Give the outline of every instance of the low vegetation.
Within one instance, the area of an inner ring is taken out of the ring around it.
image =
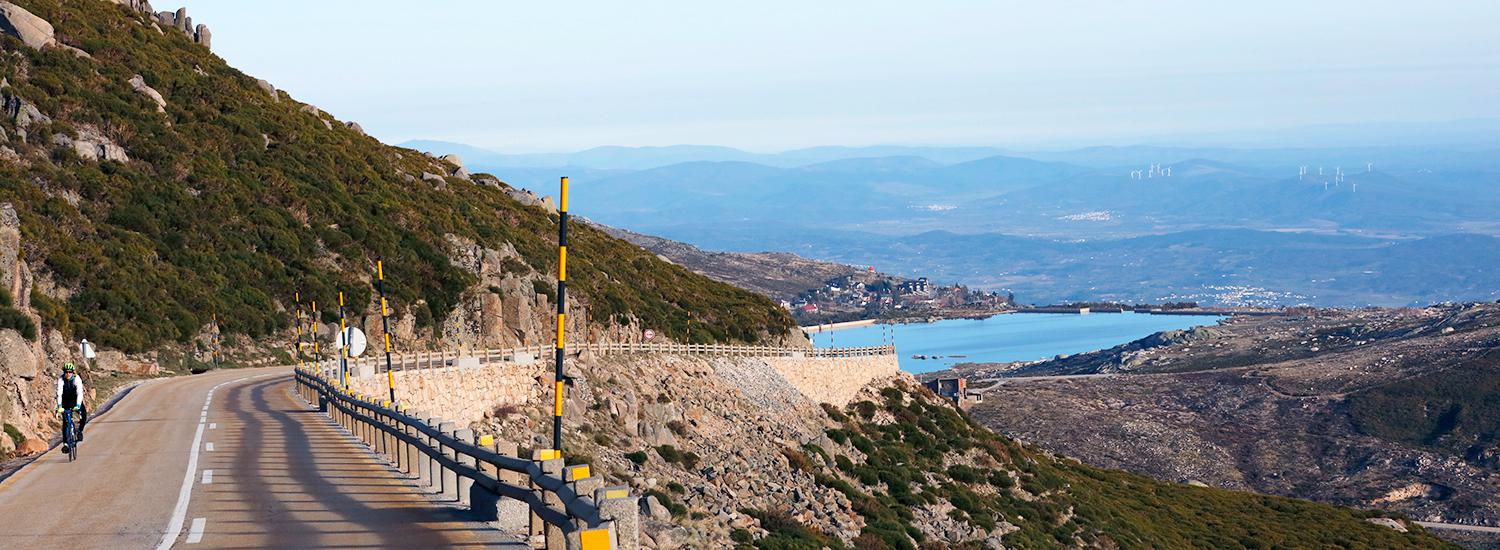
[[[919,520],[926,511],[947,510],[946,517],[970,526],[976,537],[974,548],[988,535],[1002,534],[1006,546],[1028,548],[1092,547],[1121,548],[1443,548],[1449,546],[1412,525],[1412,532],[1402,533],[1364,521],[1383,513],[1340,508],[1299,500],[1163,482],[1132,474],[1098,469],[1031,449],[982,428],[957,411],[919,389],[886,388],[880,402],[866,401],[851,405],[846,411],[829,410],[831,419],[842,425],[828,433],[833,441],[847,441],[863,458],[838,454],[831,463],[788,449],[798,469],[808,468],[820,484],[843,493],[867,524],[853,543],[855,548],[932,549],[956,541],[937,541],[925,534]],[[741,545],[762,548],[845,548],[843,544],[773,512],[753,511],[769,534]]]
[[[1383,386],[1353,395],[1348,402],[1351,416],[1360,432],[1411,446],[1437,450],[1479,463],[1489,462],[1490,467],[1500,466],[1500,416],[1500,358],[1492,353],[1472,362]]]
[[[0,201],[18,206],[25,250],[32,266],[75,292],[47,315],[83,337],[127,351],[141,351],[168,342],[188,342],[217,312],[224,331],[258,338],[287,328],[295,290],[331,311],[339,291],[359,310],[372,302],[370,279],[376,259],[384,259],[392,304],[425,326],[447,315],[475,279],[448,260],[444,236],[457,235],[496,249],[512,244],[522,259],[506,266],[537,278],[537,292],[556,294],[543,280],[556,270],[556,216],[511,200],[503,189],[452,176],[435,185],[422,174],[453,170],[418,152],[386,146],[281,93],[275,98],[208,50],[171,33],[161,34],[125,8],[112,3],[20,0],[16,3],[54,24],[61,39],[90,53],[86,59],[59,48],[33,49],[4,35],[0,77],[10,84],[0,94],[28,102],[54,120],[30,124],[24,144],[13,117],[0,122],[22,162],[0,162]],[[751,341],[789,329],[791,320],[771,301],[701,277],[579,223],[572,237],[570,280],[593,322],[636,320],[682,342]],[[102,134],[128,151],[129,162],[85,160],[69,148],[53,147],[53,137],[77,138],[84,129]],[[137,73],[168,100],[165,114],[126,83]],[[573,205],[586,216],[588,204]]]

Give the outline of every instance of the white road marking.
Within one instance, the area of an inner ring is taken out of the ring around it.
[[[206,522],[206,518],[200,518],[202,517],[193,519],[187,538],[185,542],[189,544],[195,544],[201,542]]]
[[[168,550],[174,545],[183,528],[190,499],[193,479],[196,475],[199,451],[205,426],[204,418],[200,418],[189,452],[189,458],[184,478],[172,516],[160,542],[157,546],[156,550]],[[214,392],[220,387],[228,384],[272,376],[280,373],[269,373],[261,375],[245,377],[220,383],[210,388],[205,399],[205,407],[210,403]],[[204,518],[197,518],[192,522],[197,534],[189,533],[189,543],[196,543],[201,540]]]
[[[210,423],[209,425],[209,429],[215,429],[217,428],[217,424],[215,423]]]
[[[214,443],[212,442],[207,442],[209,443],[205,443],[205,451],[208,452],[213,452],[214,450]]]
[[[205,485],[212,484],[214,471],[215,470],[207,469],[203,472],[201,483]]]

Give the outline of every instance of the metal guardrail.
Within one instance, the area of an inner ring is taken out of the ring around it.
[[[641,353],[654,353],[688,355],[713,355],[747,357],[851,358],[887,355],[894,355],[896,351],[893,345],[844,348],[793,348],[762,346],[656,343],[587,343],[568,346],[568,350],[603,355]],[[392,365],[397,372],[443,368],[459,365],[463,360],[477,360],[478,364],[517,362],[521,357],[530,358],[526,362],[538,360],[551,356],[555,349],[551,344],[525,347],[472,350],[444,350],[393,354]],[[364,368],[367,373],[385,373],[385,362],[382,355],[374,354],[367,357],[348,359],[350,369]],[[330,366],[337,368],[338,358],[321,362],[325,370]]]
[[[530,461],[517,457],[514,445],[506,447],[424,413],[414,412],[363,396],[342,391],[333,382],[301,367],[294,371],[298,395],[327,414],[374,451],[382,455],[404,473],[471,507],[481,520],[518,524],[517,511],[530,517],[525,520],[531,537],[543,539],[548,550],[636,550],[639,546],[639,504],[624,486],[604,487],[602,478],[592,475],[589,465],[566,466],[564,460],[548,451],[536,451]],[[524,504],[524,513],[516,506],[507,506],[505,499]]]

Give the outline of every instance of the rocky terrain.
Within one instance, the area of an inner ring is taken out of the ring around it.
[[[1216,326],[1159,334],[1112,349],[1030,364],[965,366],[956,373],[972,377],[971,387],[983,388],[984,402],[971,411],[976,419],[1001,432],[1094,465],[1130,470],[1162,479],[1291,496],[1351,506],[1384,508],[1434,522],[1500,526],[1500,426],[1494,389],[1500,382],[1500,304],[1466,304],[1407,309],[1303,310],[1277,316],[1231,318]]]
[[[650,548],[859,548],[1238,547],[1270,542],[1287,548],[1343,543],[1367,547],[1442,546],[1406,521],[1310,503],[1158,481],[1086,466],[998,436],[974,423],[903,375],[868,383],[847,407],[816,403],[758,359],[631,355],[585,356],[569,363],[575,385],[566,404],[565,445],[572,460],[589,462],[612,483],[626,483],[643,496],[644,541]],[[544,407],[499,406],[473,428],[519,444],[523,452],[549,445],[551,419]],[[516,441],[515,434],[532,434],[529,440]]]

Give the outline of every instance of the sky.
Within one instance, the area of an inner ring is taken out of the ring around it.
[[[214,51],[230,63],[393,144],[414,138],[454,141],[506,152],[569,151],[604,145],[715,144],[766,152],[816,145],[987,145],[1009,147],[1130,143],[1145,138],[1332,124],[1429,121],[1500,117],[1500,6],[1492,0],[1421,2],[1335,0],[1232,2],[1206,1],[926,1],[594,2],[319,0],[184,0],[194,21],[212,27]]]

